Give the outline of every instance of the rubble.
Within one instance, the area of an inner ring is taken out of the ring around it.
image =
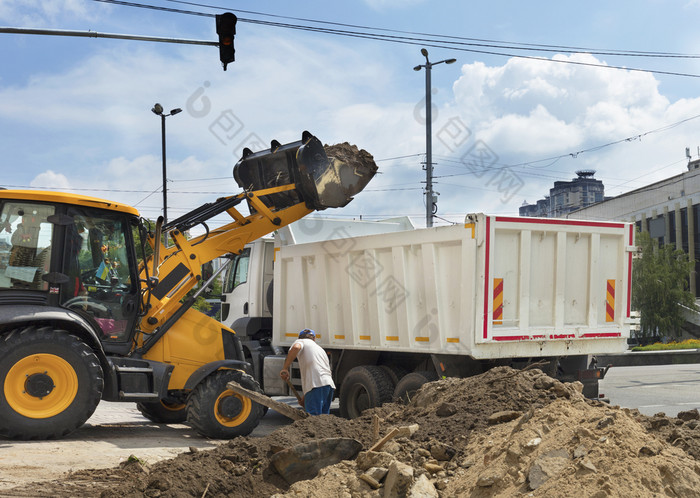
[[[535,369],[519,372],[503,366],[468,379],[445,379],[424,385],[408,406],[390,404],[367,412],[357,419],[345,420],[328,414],[297,421],[263,438],[238,438],[212,450],[185,453],[172,460],[145,467],[137,461],[106,472],[100,470],[75,472],[53,486],[42,484],[41,493],[31,494],[31,489],[18,490],[17,495],[65,497],[74,495],[112,497],[205,496],[346,497],[423,496],[427,497],[546,496],[695,496],[700,486],[700,414],[695,410],[680,413],[678,418],[646,417],[635,411],[584,399],[578,383],[564,384]],[[274,454],[298,446],[329,438],[354,438],[363,448],[358,455],[320,469],[314,478],[288,483],[273,466]]]

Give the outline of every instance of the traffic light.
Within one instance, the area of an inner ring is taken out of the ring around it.
[[[219,43],[220,59],[223,65],[224,72],[226,70],[227,64],[235,61],[235,51],[233,42],[236,32],[236,27],[237,17],[232,13],[228,12],[220,15],[216,15],[216,29],[219,39]]]

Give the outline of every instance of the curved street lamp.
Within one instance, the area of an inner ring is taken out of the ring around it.
[[[166,117],[175,115],[183,111],[179,108],[172,109],[168,114],[163,114],[163,106],[157,102],[151,110],[153,113],[161,117],[162,145],[162,170],[163,192],[163,225],[167,223],[167,183],[166,164],[166,143],[165,120]]]
[[[428,52],[425,48],[421,48],[421,54],[426,58],[426,63],[414,67],[414,71],[419,71],[424,67],[426,70],[426,227],[433,227],[433,210],[435,206],[433,202],[432,167],[432,117],[431,112],[432,108],[431,99],[431,68],[436,65],[443,63],[450,64],[456,62],[456,58],[445,59],[437,62],[431,63],[428,58]]]

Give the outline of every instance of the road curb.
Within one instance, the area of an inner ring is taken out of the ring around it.
[[[665,365],[672,364],[685,364],[700,363],[700,350],[696,349],[691,350],[669,351],[653,351],[629,352],[618,354],[611,354],[595,355],[598,361],[598,367],[610,365],[614,367],[631,366]]]

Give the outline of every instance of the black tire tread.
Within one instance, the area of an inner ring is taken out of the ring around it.
[[[391,378],[384,368],[374,365],[361,365],[350,370],[343,380],[339,393],[340,403],[339,401],[340,416],[347,418],[353,418],[360,415],[353,406],[348,406],[348,397],[355,384],[362,384],[373,399],[372,407],[376,407],[392,400],[394,387]]]
[[[250,416],[243,422],[235,427],[225,427],[218,423],[213,412],[213,404],[220,394],[225,390],[225,386],[229,381],[234,380],[244,387],[262,393],[260,386],[251,376],[240,371],[226,370],[219,370],[208,376],[194,389],[187,402],[187,423],[203,436],[218,439],[229,439],[250,434],[258,425],[263,415],[262,407],[257,403],[253,402]]]
[[[386,372],[392,381],[392,383],[394,388],[399,380],[404,376],[410,372],[406,369],[400,366],[394,365],[383,365],[379,366]],[[393,388],[392,389],[392,395],[393,393]]]
[[[404,404],[408,403],[415,393],[423,384],[438,380],[439,377],[435,371],[418,371],[407,374],[400,379],[395,388],[393,395],[393,402],[404,403]]]
[[[162,405],[160,401],[155,402],[140,402],[136,404],[137,408],[142,415],[149,420],[155,423],[160,423],[173,424],[185,422],[187,419],[187,411],[185,406],[180,410],[169,410]]]
[[[47,344],[51,346],[63,346],[77,356],[85,370],[85,378],[89,380],[88,387],[78,391],[74,403],[83,403],[79,405],[71,404],[65,411],[48,419],[42,419],[38,422],[33,419],[26,419],[12,410],[3,399],[0,403],[0,436],[11,439],[33,440],[38,439],[57,439],[69,434],[84,424],[92,415],[101,399],[104,382],[103,372],[95,352],[77,336],[66,331],[47,326],[38,327],[31,325],[20,329],[16,329],[0,337],[0,373],[6,369],[1,360],[8,357],[18,348],[34,344]],[[12,367],[8,364],[7,369]]]

